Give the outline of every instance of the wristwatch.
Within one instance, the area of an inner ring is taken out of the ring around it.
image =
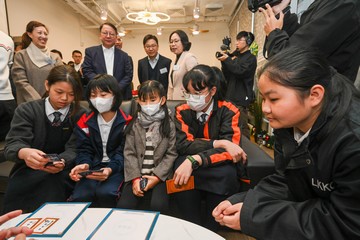
[[[200,165],[199,166],[199,162],[195,160],[196,159],[191,156],[189,154],[186,158],[190,161],[192,165],[192,169],[194,170],[198,169]]]

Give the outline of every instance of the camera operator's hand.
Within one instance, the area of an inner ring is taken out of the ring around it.
[[[275,15],[281,12],[290,4],[291,0],[282,0],[279,4],[272,6],[272,9]]]
[[[221,61],[225,61],[229,56],[225,53],[221,53],[224,55],[220,56],[222,57],[216,58]]]
[[[264,30],[267,36],[274,30],[278,28],[278,29],[282,29],[283,25],[283,21],[284,15],[281,10],[278,19],[277,19],[272,8],[271,8],[269,4],[266,4],[266,10],[262,8],[259,8],[259,11],[262,12],[265,18]]]

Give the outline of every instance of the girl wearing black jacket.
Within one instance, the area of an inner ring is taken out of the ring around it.
[[[275,160],[276,174],[266,177],[252,190],[232,196],[218,205],[213,212],[215,219],[223,225],[239,230],[258,239],[360,239],[360,160],[360,95],[351,82],[334,70],[318,52],[293,48],[289,48],[274,56],[260,71],[258,84],[260,93],[263,98],[262,107],[264,114],[274,129],[275,139]]]

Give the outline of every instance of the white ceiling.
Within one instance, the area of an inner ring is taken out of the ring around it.
[[[131,22],[126,18],[126,14],[130,12],[135,12],[147,10],[161,12],[168,14],[171,17],[169,22],[162,22],[158,24],[159,26],[188,25],[196,23],[200,23],[223,22],[229,22],[236,10],[242,0],[198,0],[200,7],[200,18],[195,21],[193,17],[193,11],[195,4],[195,0],[62,0],[73,8],[75,12],[79,14],[86,19],[86,28],[96,28],[104,21],[100,19],[100,7],[105,7],[108,11],[108,20],[116,25],[116,26],[131,30],[140,29],[148,27],[144,24]]]

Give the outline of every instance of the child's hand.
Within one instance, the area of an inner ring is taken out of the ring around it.
[[[46,154],[42,151],[37,149],[31,148],[23,148],[19,150],[18,155],[19,159],[23,159],[28,167],[33,169],[36,170],[42,170],[48,161],[47,159],[43,157]]]
[[[111,175],[112,171],[112,169],[107,167],[105,168],[101,168],[102,172],[94,172],[86,176],[86,178],[99,181],[103,181],[107,180],[110,175]]]
[[[224,214],[223,212],[229,207],[233,205],[227,200],[225,200],[220,203],[219,203],[217,207],[213,210],[212,215],[217,222],[221,223],[223,220]]]
[[[63,159],[61,159],[61,161],[54,162],[53,165],[49,165],[44,167],[43,171],[54,174],[59,172],[63,170],[65,166],[65,160]]]
[[[247,159],[247,155],[242,148],[238,145],[228,140],[222,139],[223,140],[218,140],[214,141],[214,148],[223,148],[230,154],[232,158],[234,163],[241,161],[245,164]]]
[[[160,181],[161,180],[157,177],[155,176],[145,175],[141,177],[149,179],[148,180],[148,182],[144,190],[145,192],[155,187]]]
[[[75,166],[71,171],[69,174],[70,178],[74,181],[78,181],[83,177],[78,173],[83,172],[89,170],[89,165],[87,164],[82,164]]]
[[[176,185],[180,185],[180,186],[187,183],[191,175],[193,170],[192,167],[192,163],[187,159],[185,159],[185,160],[176,170],[173,177],[175,186]]]
[[[140,177],[139,179],[135,179],[132,183],[132,187],[133,193],[135,196],[142,197],[144,196],[144,192],[140,189]]]

